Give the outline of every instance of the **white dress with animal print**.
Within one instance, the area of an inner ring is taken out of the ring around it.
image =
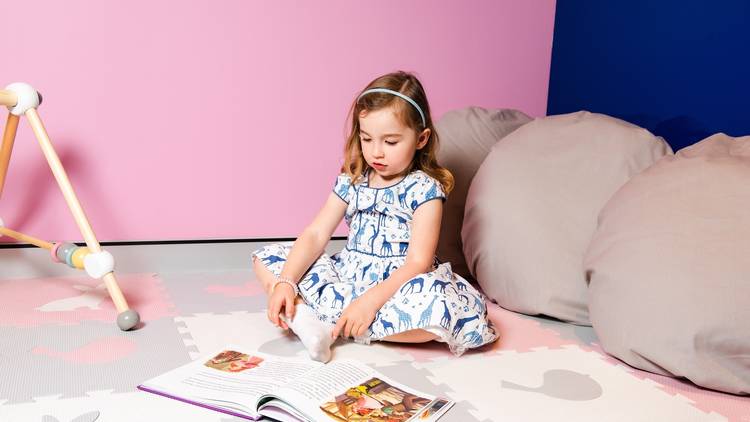
[[[395,269],[404,264],[409,245],[414,212],[421,205],[432,200],[445,200],[445,195],[439,183],[422,171],[414,171],[392,186],[381,188],[370,188],[365,176],[363,182],[353,185],[350,178],[343,174],[337,177],[334,192],[348,204],[345,219],[350,228],[346,247],[340,252],[331,256],[324,254],[313,264],[298,284],[301,296],[317,313],[321,320],[335,323],[352,300],[387,278]],[[387,336],[419,328],[429,331],[439,336],[458,356],[468,349],[481,346],[495,340],[498,335],[487,316],[485,297],[464,280],[453,274],[449,263],[436,262],[431,271],[418,275],[405,283],[380,310],[368,330],[367,337],[372,340],[379,340]],[[279,276],[291,246],[272,244],[253,252],[274,275]]]

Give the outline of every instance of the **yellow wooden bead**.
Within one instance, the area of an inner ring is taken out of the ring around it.
[[[87,247],[81,247],[76,249],[73,254],[71,258],[72,263],[75,268],[80,269],[84,269],[84,259],[90,252]]]

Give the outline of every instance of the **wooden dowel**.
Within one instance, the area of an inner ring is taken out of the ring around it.
[[[42,122],[36,109],[31,109],[26,111],[25,115],[28,119],[34,133],[63,194],[64,198],[70,209],[89,250],[93,253],[101,253],[101,247],[77,198],[67,175],[54,149]],[[124,297],[113,273],[111,272],[102,277],[119,314],[128,311],[129,307]]]
[[[15,93],[11,91],[5,90],[0,90],[0,105],[14,107],[17,103],[17,97]]]
[[[34,133],[63,194],[65,200],[89,249],[93,253],[101,252],[101,248],[95,236],[88,220],[73,189],[66,172],[63,167],[52,145],[47,133],[36,109],[31,108],[24,113],[28,119]]]
[[[17,130],[19,122],[19,116],[14,115],[9,113],[3,134],[2,143],[0,147],[0,198],[2,195],[3,189],[6,176]]]
[[[29,243],[41,248],[49,250],[53,248],[53,243],[47,242],[25,234],[9,229],[5,227],[0,227],[0,234],[5,236],[10,237],[19,241]]]
[[[119,314],[120,313],[125,312],[130,308],[116,280],[114,273],[111,272],[104,275],[103,278],[105,285],[112,300]]]

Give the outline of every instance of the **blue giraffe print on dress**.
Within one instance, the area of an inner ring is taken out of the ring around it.
[[[369,239],[370,250],[373,254],[374,252],[374,240],[376,239],[379,232],[373,224],[372,229],[373,227],[373,233],[371,237]]]
[[[399,242],[399,254],[401,255],[405,255],[408,249],[409,243],[407,242]]]
[[[383,256],[392,256],[393,254],[391,243],[386,240],[386,238],[385,234],[382,235],[383,239],[380,254]]]
[[[380,322],[383,327],[383,331],[387,336],[388,330],[390,328],[392,334],[395,334],[395,330],[393,324],[381,317]]]
[[[308,290],[310,289],[317,284],[320,280],[318,273],[313,272],[309,274],[308,279],[310,282],[308,286],[304,288]]]
[[[424,279],[420,277],[416,277],[403,285],[400,289],[400,294],[410,293],[421,293],[423,289],[423,285]],[[414,292],[414,287],[419,284],[419,292]],[[404,291],[406,288],[406,292]]]
[[[463,335],[463,341],[469,344],[475,346],[481,345],[483,341],[481,334],[475,330],[473,330]]]
[[[469,297],[463,294],[459,294],[458,296],[459,300],[463,302],[465,301],[465,303],[468,307],[469,301]]]
[[[433,183],[431,187],[426,194],[426,201],[429,200],[433,199],[437,197],[437,191],[436,189],[437,185]]]
[[[320,303],[323,298],[323,294],[327,286],[326,284],[322,284],[316,291],[316,296],[315,303],[320,304]]]
[[[363,280],[367,279],[365,277],[371,267],[373,263],[371,262],[366,265],[362,267],[362,277],[361,275],[362,280]]]
[[[286,259],[282,257],[275,255],[270,255],[262,259],[262,261],[268,266],[272,265],[278,262],[282,262],[287,260]]]
[[[465,324],[471,321],[478,319],[480,317],[477,315],[472,315],[474,316],[463,318],[457,320],[451,335],[455,336],[454,337],[458,335],[458,334],[463,328]]]
[[[406,187],[402,193],[399,193],[398,198],[402,206],[406,207],[405,200],[409,190],[415,186],[418,182],[416,181]]]
[[[367,226],[367,225],[362,223],[361,220],[360,220],[357,226],[357,230],[354,237],[354,241],[355,245],[357,245],[361,243],[361,238]]]
[[[480,296],[474,296],[474,303],[473,308],[481,311],[483,309],[484,305],[482,300],[481,300]]]
[[[444,306],[444,310],[443,315],[441,318],[440,324],[443,328],[447,330],[450,324],[451,320],[452,319],[450,314],[449,309],[445,300],[441,300]]]
[[[460,281],[459,280],[456,284],[457,288],[458,286],[458,291],[467,291],[466,284]]]
[[[385,270],[383,274],[383,280],[387,280],[390,275],[390,272],[392,268],[392,264],[389,264]]]
[[[445,293],[445,288],[449,283],[448,281],[444,281],[436,279],[437,280],[434,280],[432,285],[429,290],[430,291],[431,291],[435,290],[436,292]]]
[[[394,201],[394,194],[392,190],[390,189],[386,189],[384,193],[383,199],[385,203],[392,204]]]
[[[429,305],[423,310],[420,316],[419,322],[418,322],[417,326],[421,327],[426,325],[429,323],[431,315],[432,315],[432,309],[435,302],[437,298],[437,296],[433,296],[433,298]]]
[[[407,228],[407,224],[406,226],[407,220],[407,219],[398,215],[395,215],[395,216],[398,221],[398,225],[399,229],[404,230],[408,229]]]
[[[347,194],[349,186],[348,184],[341,184],[337,192],[338,194],[342,199],[347,197]]]
[[[344,303],[344,297],[332,286],[330,290],[332,291],[334,295],[334,299],[331,305],[331,309],[335,307],[335,303],[339,301],[341,302],[341,306],[343,309]]]
[[[385,214],[380,214],[378,218],[378,226],[380,227],[384,225],[386,221],[387,217],[387,215]]]
[[[407,330],[412,328],[412,324],[411,315],[407,312],[400,309],[395,305],[392,305],[392,309],[398,314],[399,322],[399,330],[402,331],[402,324],[404,328],[403,330]]]

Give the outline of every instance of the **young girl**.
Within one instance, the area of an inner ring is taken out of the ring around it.
[[[253,253],[254,271],[268,294],[268,319],[283,329],[290,328],[299,337],[313,359],[325,362],[330,359],[330,346],[338,336],[353,337],[359,341],[380,340],[415,343],[436,340],[445,342],[456,355],[496,340],[497,335],[487,315],[484,297],[468,283],[453,274],[449,263],[438,264],[435,255],[442,213],[442,204],[453,185],[453,176],[436,162],[438,139],[431,120],[428,103],[421,83],[412,74],[397,72],[377,78],[360,93],[352,107],[352,129],[345,146],[344,164],[328,199],[313,221],[290,247],[277,244],[267,246]],[[343,217],[350,228],[346,248],[330,257],[322,252]]]

